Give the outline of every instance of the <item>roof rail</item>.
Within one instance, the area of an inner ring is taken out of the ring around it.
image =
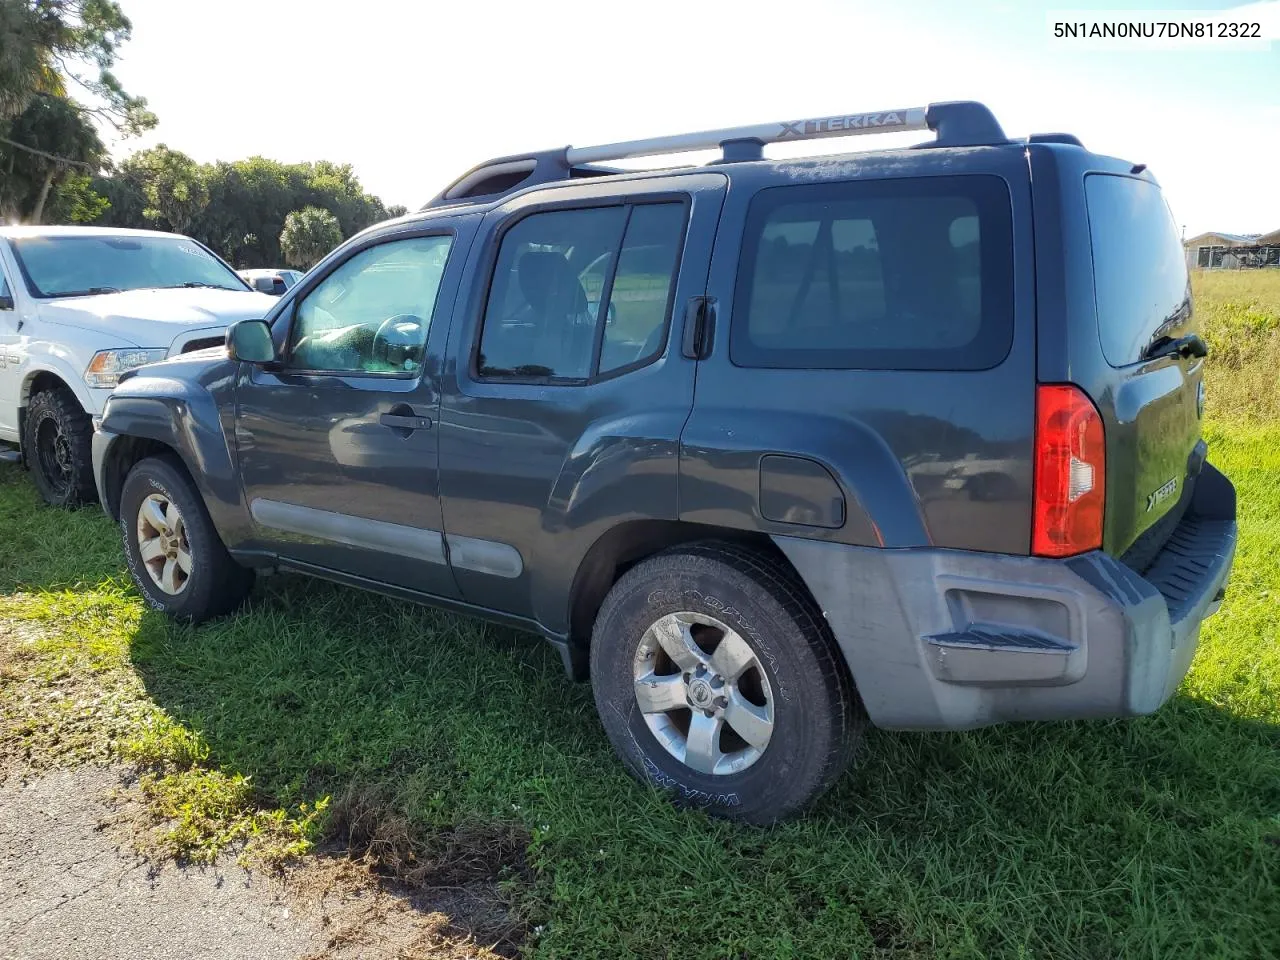
[[[986,105],[971,101],[933,103],[926,107],[903,108],[761,124],[584,147],[570,147],[493,159],[470,170],[429,203],[424,209],[472,200],[489,199],[527,186],[566,179],[623,172],[592,165],[606,161],[721,148],[724,162],[761,159],[763,144],[833,137],[930,129],[936,133],[936,140],[921,146],[940,147],[991,145],[1009,142],[1002,129]]]

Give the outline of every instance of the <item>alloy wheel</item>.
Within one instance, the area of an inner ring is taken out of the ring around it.
[[[700,613],[678,612],[661,617],[644,632],[633,662],[633,685],[636,701],[651,732],[669,754],[699,773],[721,775],[742,772],[762,757],[774,730],[774,696],[757,654],[742,636],[720,621]]]
[[[153,583],[168,595],[175,596],[182,593],[189,581],[193,564],[185,523],[177,506],[165,495],[152,492],[140,504],[137,517],[137,540],[139,553],[142,563]]]

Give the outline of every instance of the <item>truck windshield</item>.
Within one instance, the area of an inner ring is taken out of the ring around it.
[[[12,247],[32,295],[41,298],[72,297],[139,289],[205,287],[242,291],[247,288],[232,271],[197,243],[186,238],[167,236],[100,235],[96,236],[36,236],[13,239]]]

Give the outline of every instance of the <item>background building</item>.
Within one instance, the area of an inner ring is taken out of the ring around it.
[[[1183,241],[1187,265],[1193,269],[1226,269],[1268,267],[1280,267],[1280,229],[1264,234],[1249,234],[1243,235],[1213,232],[1204,233]]]

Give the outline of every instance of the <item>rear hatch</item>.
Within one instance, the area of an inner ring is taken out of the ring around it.
[[[1103,547],[1142,573],[1162,548],[1185,509],[1204,458],[1201,437],[1203,354],[1193,313],[1187,268],[1177,226],[1159,186],[1151,177],[1130,173],[1090,172],[1083,179],[1092,265],[1096,330],[1095,351],[1100,350],[1102,363],[1094,361],[1086,389],[1104,419],[1106,442],[1106,500]]]

